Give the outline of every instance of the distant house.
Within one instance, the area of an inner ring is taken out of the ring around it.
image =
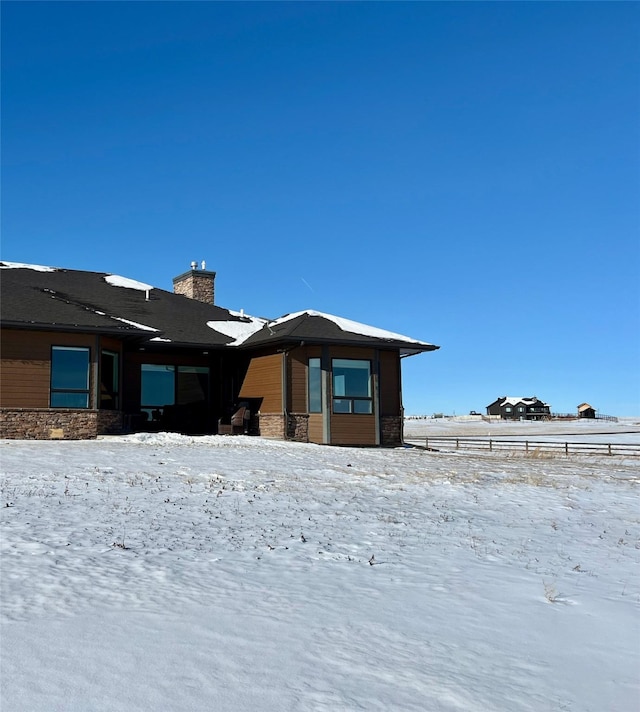
[[[508,420],[544,420],[550,418],[550,406],[537,398],[536,396],[530,397],[511,397],[505,396],[499,398],[491,404],[487,406],[487,415],[499,416],[503,419]]]
[[[580,418],[596,419],[596,410],[592,406],[587,403],[583,403],[577,406],[578,416]]]
[[[2,352],[0,364],[0,438],[79,439],[134,431],[168,431],[197,434],[248,432],[274,438],[337,445],[395,446],[402,443],[401,357],[434,350],[439,346],[331,315],[305,310],[268,321],[214,305],[214,273],[192,262],[192,269],[174,278],[174,293],[116,275],[0,262]],[[234,424],[232,416],[242,412],[241,423]]]

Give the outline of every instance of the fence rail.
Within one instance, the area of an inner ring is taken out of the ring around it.
[[[493,452],[516,451],[522,451],[526,454],[551,453],[568,456],[574,454],[617,456],[623,455],[630,456],[640,456],[640,444],[624,443],[568,442],[558,441],[516,440],[503,440],[445,436],[437,437],[426,436],[422,437],[410,436],[405,438],[406,443],[420,446],[432,451],[447,450],[483,450]]]

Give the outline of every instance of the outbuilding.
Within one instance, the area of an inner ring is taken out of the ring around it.
[[[583,403],[577,406],[578,416],[580,418],[596,419],[596,411],[589,403]]]

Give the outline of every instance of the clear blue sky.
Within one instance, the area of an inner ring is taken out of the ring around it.
[[[439,351],[404,361],[404,399],[407,413],[480,411],[500,395],[537,395],[559,412],[571,412],[584,400],[608,415],[640,415],[640,4],[611,2],[525,3],[428,3],[2,2],[2,259],[116,273],[171,290],[172,278],[203,258],[217,274],[217,303],[268,318],[311,307],[442,345]]]

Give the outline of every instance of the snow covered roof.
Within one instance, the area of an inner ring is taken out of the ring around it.
[[[405,342],[423,346],[432,346],[432,344],[428,344],[403,335],[337,316],[312,310],[307,310],[286,315],[276,320],[270,324],[272,326],[292,320],[302,315],[313,317],[319,317],[333,322],[343,331],[384,340]]]
[[[141,339],[154,342],[207,347],[255,347],[277,342],[328,342],[397,348],[404,355],[438,349],[435,345],[345,318],[312,310],[299,311],[271,320],[250,316],[159,289],[142,282],[113,274],[73,270],[10,262],[0,262],[0,269],[5,270],[2,281],[3,300],[2,323],[34,328],[46,326],[113,333],[129,333]]]
[[[578,411],[580,412],[591,409],[595,409],[591,405],[585,402],[577,406]]]
[[[500,400],[502,405],[508,405],[515,406],[521,404],[527,405],[531,405],[540,402],[538,398],[534,396],[535,397],[505,397]],[[541,403],[547,407],[548,403]]]
[[[228,345],[235,346],[250,343],[254,345],[264,340],[273,340],[278,337],[297,340],[301,338],[325,340],[335,337],[338,330],[340,341],[345,338],[368,339],[390,343],[407,345],[407,349],[416,351],[433,350],[439,347],[402,335],[348,319],[312,310],[305,310],[286,315],[274,320],[247,316],[236,312],[230,312],[240,317],[242,321],[213,321],[206,324],[211,328],[230,336],[235,340]]]
[[[266,323],[243,343],[248,346],[258,345],[268,341],[307,342],[313,343],[328,342],[338,342],[356,345],[387,346],[399,349],[401,354],[408,355],[440,348],[430,343],[416,340],[403,335],[333,315],[311,310],[306,310],[288,314]]]

